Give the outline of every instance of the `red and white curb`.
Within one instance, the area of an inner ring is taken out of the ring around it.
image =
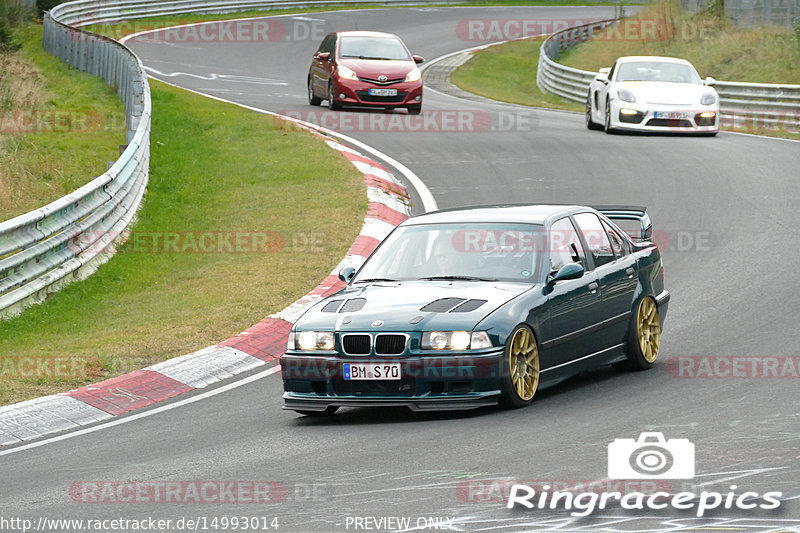
[[[271,315],[244,331],[218,344],[123,375],[67,392],[38,398],[0,408],[0,447],[36,439],[43,436],[92,424],[160,402],[187,392],[202,388],[276,360],[285,352],[288,334],[293,324],[308,306],[344,287],[337,274],[341,267],[350,265],[358,268],[395,226],[410,216],[408,192],[385,167],[354,150],[314,130],[310,130],[349,160],[363,174],[367,190],[368,210],[360,233],[339,265],[313,290],[280,312]]]

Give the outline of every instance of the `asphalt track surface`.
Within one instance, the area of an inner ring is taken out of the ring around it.
[[[345,409],[329,420],[309,419],[281,410],[282,381],[275,374],[197,402],[126,423],[0,457],[0,514],[4,517],[169,519],[230,516],[279,518],[280,531],[355,531],[354,517],[410,517],[412,529],[422,517],[452,517],[454,531],[662,531],[667,530],[798,531],[800,527],[800,409],[796,376],[780,379],[675,377],[666,361],[683,356],[798,356],[796,279],[800,143],[723,133],[716,137],[610,135],[586,130],[581,115],[467,101],[429,91],[424,96],[424,113],[465,113],[482,125],[471,131],[403,131],[387,126],[343,127],[341,131],[382,151],[411,168],[431,189],[440,207],[506,202],[623,203],[647,205],[656,228],[670,239],[663,253],[667,289],[673,293],[658,365],[647,373],[620,373],[604,368],[540,392],[530,408],[511,411],[488,409],[459,414],[415,414],[402,409]],[[643,431],[662,431],[667,438],[690,439],[696,446],[696,478],[671,482],[676,489],[729,491],[782,492],[785,500],[777,512],[723,510],[698,520],[692,512],[605,510],[579,520],[565,511],[507,510],[503,499],[468,481],[514,479],[529,483],[607,479],[607,445],[617,438],[635,438]],[[269,111],[323,114],[306,103],[305,78],[316,37],[265,43],[177,42],[129,42],[156,78]],[[306,19],[282,18],[283,23],[324,33],[337,29],[374,29],[397,32],[415,53],[430,59],[480,43],[462,39],[456,29],[463,19],[569,19],[610,18],[613,8],[504,8],[371,10],[307,15]],[[69,494],[84,481],[274,481],[287,490],[275,504],[78,503]]]

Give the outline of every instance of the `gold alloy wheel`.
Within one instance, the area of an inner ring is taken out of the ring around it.
[[[519,398],[525,401],[530,400],[534,395],[538,387],[539,377],[539,357],[537,345],[532,333],[526,328],[522,327],[515,332],[509,350],[509,367],[512,384]]]
[[[653,363],[656,359],[658,354],[660,342],[660,326],[657,307],[653,299],[646,296],[639,305],[637,327],[640,349],[645,360],[649,363]]]

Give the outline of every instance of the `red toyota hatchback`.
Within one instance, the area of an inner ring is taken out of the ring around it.
[[[328,100],[330,109],[334,110],[347,106],[365,106],[392,109],[400,107],[408,109],[409,114],[419,114],[422,106],[422,86],[421,73],[416,64],[424,62],[422,57],[412,55],[399,37],[389,33],[360,31],[333,32],[325,37],[313,58],[308,77],[308,96],[310,105],[319,105],[324,100]]]

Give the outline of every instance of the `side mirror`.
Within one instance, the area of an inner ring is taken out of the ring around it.
[[[608,79],[608,73],[610,72],[610,68],[602,68],[597,72],[599,73],[595,76],[595,80],[607,84],[609,80]]]
[[[417,55],[413,55],[413,59],[416,64],[420,64],[424,62],[425,61],[423,57]]]
[[[559,281],[578,279],[582,277],[584,273],[584,269],[582,265],[578,263],[570,263],[563,266],[553,275],[552,273],[548,283],[553,284]]]
[[[329,61],[330,59],[330,52],[323,52],[315,54],[315,58],[320,61]]]
[[[712,86],[716,84],[716,79],[712,77],[706,77],[704,81],[704,84],[707,86]]]
[[[353,267],[344,267],[339,271],[338,276],[340,280],[346,283],[350,282],[356,273],[356,269]]]

